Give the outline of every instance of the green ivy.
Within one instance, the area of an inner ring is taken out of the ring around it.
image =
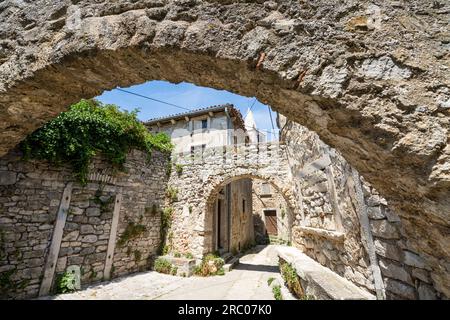
[[[32,133],[22,142],[20,146],[25,158],[45,159],[55,165],[70,163],[74,169],[75,177],[83,184],[87,184],[88,169],[90,161],[96,154],[101,153],[114,165],[122,170],[128,152],[133,148],[145,151],[150,155],[155,149],[169,154],[174,147],[166,133],[151,134],[143,124],[137,118],[138,110],[129,111],[121,111],[117,105],[105,105],[95,100],[81,100],[80,102],[71,106],[68,111],[62,113],[54,119]]]
[[[303,300],[306,296],[298,275],[295,269],[291,264],[284,261],[280,259],[279,264],[281,274],[289,289],[296,297]]]
[[[175,210],[171,207],[167,207],[160,211],[161,215],[160,234],[160,244],[158,250],[158,254],[162,255],[166,255],[171,250],[171,246],[167,244],[167,240],[171,241],[171,236],[170,232],[168,235],[168,232],[171,226],[172,222],[173,210]]]

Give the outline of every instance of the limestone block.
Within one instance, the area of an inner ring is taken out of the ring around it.
[[[435,300],[437,299],[436,295],[436,291],[430,285],[424,284],[423,283],[419,285],[418,291],[419,299],[422,300]]]
[[[80,226],[80,234],[91,234],[95,232],[94,227],[91,225],[88,224],[84,224]]]
[[[413,286],[413,282],[411,277],[409,273],[402,267],[392,262],[390,262],[384,259],[380,259],[379,261],[379,265],[383,276],[395,279],[400,280]]]
[[[17,178],[17,174],[16,172],[8,171],[3,171],[1,172],[0,173],[0,185],[11,185],[16,183]]]
[[[425,260],[418,255],[412,252],[408,251],[405,250],[404,253],[404,260],[403,260],[405,264],[418,268],[422,268],[420,269],[426,268]]]
[[[68,233],[63,237],[63,241],[73,241],[77,240],[77,239],[79,235],[79,231],[77,230],[73,230],[75,231],[72,231]]]
[[[86,243],[95,243],[97,240],[98,239],[96,235],[87,235],[82,237],[81,242]]]
[[[67,265],[67,257],[61,257],[63,258],[58,258],[56,266],[56,272],[63,272],[65,269]]]
[[[375,220],[370,222],[370,224],[373,235],[381,238],[388,239],[399,239],[400,237],[397,227],[390,223],[386,220]]]
[[[86,215],[90,217],[96,217],[101,215],[100,209],[95,207],[90,207],[86,209]]]
[[[384,257],[398,261],[402,261],[403,257],[403,253],[398,246],[392,244],[381,240],[382,239],[375,239],[374,242],[375,250],[377,254],[383,257]]]
[[[369,218],[374,220],[378,220],[385,219],[386,217],[381,207],[379,206],[375,206],[377,207],[368,207],[367,210]]]
[[[412,276],[415,278],[419,279],[424,282],[429,283],[431,283],[431,281],[427,271],[423,269],[413,268],[412,271]]]
[[[416,299],[416,292],[414,288],[402,282],[388,278],[384,278],[385,288],[386,291],[389,291],[402,298],[411,300]]]

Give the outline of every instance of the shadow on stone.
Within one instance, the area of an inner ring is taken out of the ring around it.
[[[255,265],[251,264],[239,263],[238,265],[233,268],[236,270],[240,270],[257,271],[279,273],[279,268],[278,266],[262,265]]]

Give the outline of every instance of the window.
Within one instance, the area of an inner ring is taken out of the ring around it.
[[[246,201],[244,198],[242,201],[242,212],[245,213],[246,211]]]
[[[271,195],[271,187],[269,183],[263,183],[261,186],[261,195]]]
[[[208,119],[203,119],[205,120],[201,120],[201,128],[203,129],[207,129],[207,123],[208,125],[207,120]]]

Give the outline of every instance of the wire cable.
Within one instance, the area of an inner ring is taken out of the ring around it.
[[[127,93],[133,95],[137,96],[150,100],[164,104],[188,111],[192,111],[193,110],[180,106],[167,102],[153,98],[143,95],[139,94],[129,91],[119,88],[115,88],[119,91]]]

